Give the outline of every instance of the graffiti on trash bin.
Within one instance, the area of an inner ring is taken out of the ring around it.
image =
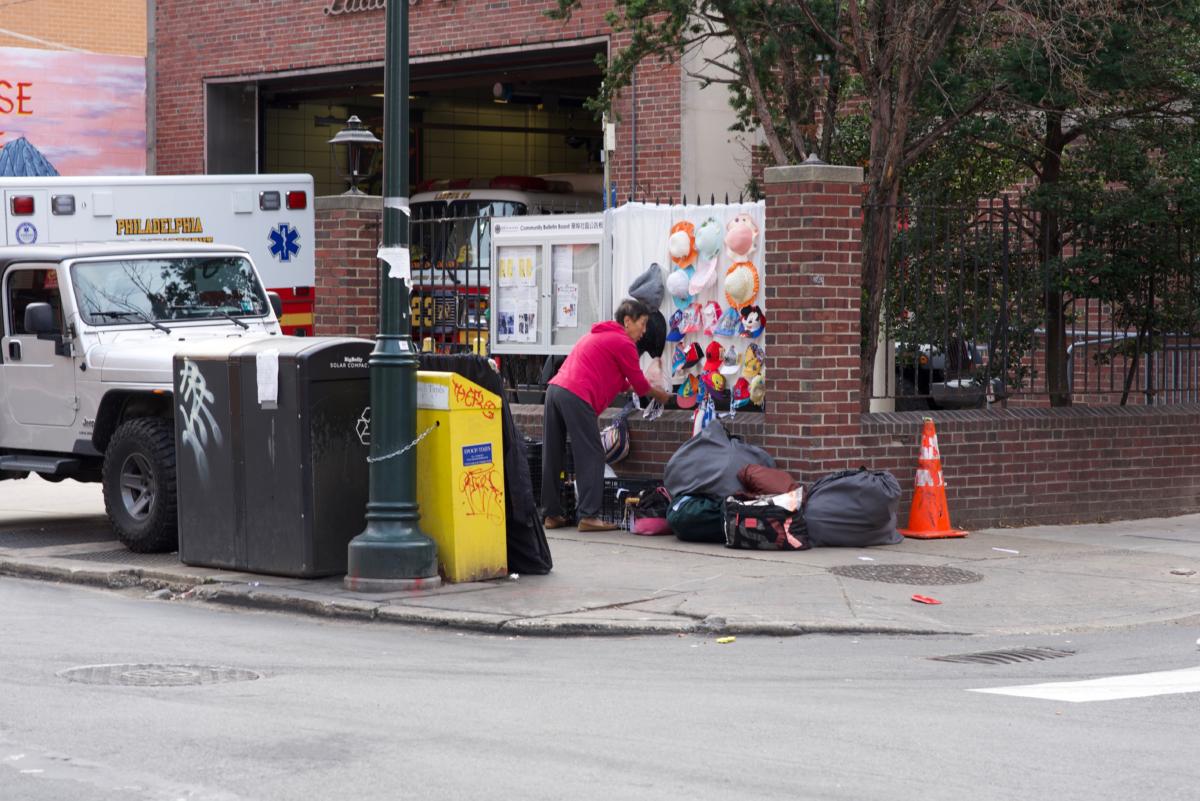
[[[207,388],[207,383],[197,364],[189,359],[184,359],[180,374],[180,395],[182,402],[178,408],[181,415],[182,442],[185,447],[190,446],[194,454],[198,473],[202,481],[207,483],[209,475],[206,449],[210,435],[219,448],[222,443],[222,435],[210,407],[214,400],[214,393]]]
[[[485,419],[494,419],[496,405],[494,401],[486,397],[483,389],[477,386],[465,384],[454,380],[453,387],[455,399],[462,407],[472,409],[480,409]]]
[[[496,486],[496,464],[490,464],[464,471],[460,489],[467,504],[467,516],[482,516],[499,521],[503,518],[504,500],[503,490]]]

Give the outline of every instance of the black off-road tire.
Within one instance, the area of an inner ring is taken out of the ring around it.
[[[117,538],[132,551],[140,553],[157,553],[175,551],[178,543],[177,520],[176,466],[173,424],[169,419],[144,417],[127,421],[116,430],[105,452],[102,483],[106,511]]]

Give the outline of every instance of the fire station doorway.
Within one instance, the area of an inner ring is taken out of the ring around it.
[[[410,176],[413,186],[429,180],[557,173],[601,173],[602,125],[584,102],[598,93],[602,77],[595,58],[608,50],[607,38],[559,43],[541,48],[506,48],[445,57],[414,57],[410,69]],[[328,142],[353,114],[383,139],[383,63],[374,63],[350,69],[306,70],[301,73],[275,73],[207,83],[206,168],[209,172],[310,173],[314,178],[317,195],[341,194],[348,188],[332,159],[345,157],[345,153],[332,154]],[[377,169],[359,187],[371,195],[381,193],[381,177]]]

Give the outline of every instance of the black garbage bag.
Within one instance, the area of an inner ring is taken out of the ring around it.
[[[866,547],[870,546],[896,544],[903,540],[897,529],[897,513],[901,490],[899,483],[891,473],[884,471],[871,471],[863,467],[856,470],[839,471],[822,477],[810,487],[804,515],[809,537],[815,546]]]
[[[421,353],[420,359],[421,370],[456,373],[501,397],[502,440],[504,456],[507,551],[508,568],[510,572],[539,575],[549,573],[554,565],[534,496],[525,441],[514,420],[508,404],[504,399],[503,379],[490,366],[486,358],[472,354],[451,355]]]
[[[673,499],[686,495],[706,495],[722,499],[742,491],[743,487],[738,477],[739,470],[750,464],[758,464],[773,468],[775,464],[771,456],[759,447],[746,443],[736,436],[729,435],[720,420],[714,419],[701,432],[682,444],[670,458],[665,468],[664,483]]]

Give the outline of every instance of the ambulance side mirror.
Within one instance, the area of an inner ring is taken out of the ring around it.
[[[281,319],[283,315],[283,304],[281,296],[276,292],[268,291],[267,294],[272,310],[277,318]]]

